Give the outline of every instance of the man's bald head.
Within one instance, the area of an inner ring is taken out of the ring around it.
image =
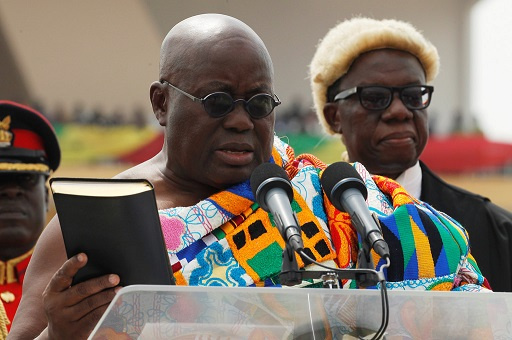
[[[268,64],[270,70],[273,70],[272,61],[264,43],[258,35],[245,23],[235,18],[226,15],[218,14],[201,14],[185,19],[174,26],[165,37],[161,47],[160,58],[160,78],[165,78],[171,74],[175,75],[194,67],[191,58],[198,55],[207,56],[210,49],[223,40],[232,39],[237,39],[244,40],[259,50],[259,54]]]
[[[254,118],[248,111],[248,102],[258,95],[266,95],[276,98],[273,86],[273,67],[268,51],[259,36],[248,26],[235,18],[217,14],[206,14],[189,18],[177,24],[165,37],[161,51],[160,80],[153,82],[150,88],[150,97],[154,113],[160,125],[165,127],[165,141],[161,156],[165,163],[162,172],[175,183],[186,183],[187,193],[193,192],[199,200],[207,197],[221,189],[247,180],[257,166],[271,158],[274,138],[274,113],[272,109],[267,116]],[[219,98],[216,94],[221,92],[225,94],[218,102],[222,105],[231,100],[231,107],[220,108],[225,112],[219,117],[210,110]],[[246,100],[244,105],[238,105],[240,99]]]

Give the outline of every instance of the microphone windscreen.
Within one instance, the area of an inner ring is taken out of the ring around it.
[[[333,190],[336,197],[337,197],[345,190],[349,188],[354,188],[359,190],[366,200],[367,194],[367,190],[361,177],[355,168],[350,164],[346,162],[335,162],[328,166],[323,172],[321,176],[321,184],[331,201],[333,197]]]
[[[285,191],[291,203],[293,196],[293,192],[291,183],[285,170],[275,163],[262,163],[251,173],[251,190],[257,202],[265,209],[266,204],[264,201],[266,193],[271,189],[276,188],[280,188]]]
[[[250,179],[250,183],[252,191],[255,197],[257,197],[257,193],[258,189],[262,183],[271,178],[279,178],[283,179],[288,182],[289,180],[288,176],[286,172],[283,168],[278,165],[274,163],[261,163],[252,173]]]

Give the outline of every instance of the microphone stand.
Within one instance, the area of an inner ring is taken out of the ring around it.
[[[375,268],[373,262],[373,260],[368,242],[366,240],[362,242],[362,246],[359,250],[358,255],[357,268],[361,269],[365,269],[374,270]],[[370,277],[362,276],[360,278],[361,282],[357,282],[362,287],[366,287],[377,284]]]
[[[385,333],[389,320],[389,307],[385,282],[385,277],[382,271],[377,272],[373,267],[372,263],[372,259],[369,246],[364,242],[363,246],[358,255],[359,259],[365,262],[361,264],[363,267],[359,266],[355,269],[341,269],[325,266],[313,260],[302,249],[296,250],[305,263],[315,263],[320,266],[327,269],[326,271],[312,271],[300,270],[297,263],[294,249],[286,243],[285,249],[283,249],[282,262],[282,269],[279,277],[282,285],[292,286],[301,283],[303,279],[322,279],[324,288],[334,289],[335,288],[340,289],[339,279],[354,279],[358,286],[363,287],[374,285],[381,283],[382,317],[381,325],[372,338],[372,340],[382,339]],[[386,266],[389,266],[390,262],[388,257]]]
[[[360,256],[363,250],[365,259],[364,267],[359,266],[355,269],[328,268],[328,270],[322,271],[312,271],[300,270],[295,255],[295,251],[287,243],[282,256],[282,269],[279,276],[281,285],[293,286],[301,283],[303,279],[322,279],[324,288],[336,289],[340,289],[339,279],[350,279],[355,280],[358,286],[363,287],[373,286],[385,280],[384,273],[375,271],[372,264],[368,246],[364,247],[367,250],[360,249]],[[305,263],[310,263],[313,261],[301,250],[299,254]]]
[[[314,263],[321,267],[328,269],[323,271],[312,271],[300,270],[297,262],[294,248],[287,242],[282,254],[282,269],[279,276],[281,285],[293,286],[301,283],[305,279],[322,279],[324,288],[335,289],[341,289],[340,284],[340,279],[353,279],[359,287],[363,287],[374,286],[381,282],[381,296],[382,318],[381,324],[377,331],[373,334],[372,340],[377,340],[383,338],[389,322],[389,305],[386,286],[386,280],[382,270],[378,272],[374,269],[373,260],[371,254],[371,248],[365,239],[358,254],[358,265],[356,269],[346,269],[332,268],[324,265],[310,258],[302,248],[296,250],[297,254],[301,257],[305,264]],[[389,267],[390,260],[388,255],[387,264],[383,267]]]
[[[298,284],[302,282],[302,271],[300,270],[296,259],[295,252],[288,242],[286,242],[286,246],[283,250],[282,257],[282,269],[280,275],[280,283],[289,286],[293,286]]]

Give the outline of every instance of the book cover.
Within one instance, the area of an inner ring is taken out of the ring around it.
[[[88,255],[88,263],[84,268],[80,269],[74,278],[73,284],[102,275],[113,273],[120,275],[120,285],[125,286],[136,284],[175,284],[161,228],[153,186],[150,182],[144,179],[105,179],[83,178],[51,178],[50,183],[57,214],[60,224],[68,258],[82,251]]]

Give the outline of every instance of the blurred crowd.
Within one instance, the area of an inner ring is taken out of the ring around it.
[[[140,128],[144,128],[153,121],[149,107],[147,110],[140,107],[134,107],[131,112],[126,113],[119,109],[111,112],[104,110],[98,106],[96,107],[89,107],[81,103],[76,104],[72,110],[67,110],[62,106],[57,106],[51,109],[36,101],[27,104],[41,112],[55,125],[71,123],[87,125],[113,126],[126,125],[134,125]]]
[[[126,113],[119,109],[112,111],[103,110],[100,106],[92,106],[81,103],[77,103],[71,110],[66,110],[63,105],[57,105],[51,108],[37,101],[31,101],[24,104],[34,108],[43,113],[50,121],[54,125],[66,124],[70,123],[88,125],[111,126],[133,125],[142,128],[155,123],[150,108],[133,107],[130,112]],[[323,136],[322,128],[312,106],[304,103],[299,99],[294,99],[290,104],[285,103],[279,107],[276,115],[275,130],[278,135],[289,135],[287,134],[299,135],[304,134],[314,136]],[[454,114],[452,120],[441,122],[436,112],[430,112],[429,121],[429,135],[445,134],[463,132],[468,132],[467,124],[464,124],[462,114],[458,113]],[[470,132],[479,132],[475,120],[472,120],[470,126],[472,127]]]

